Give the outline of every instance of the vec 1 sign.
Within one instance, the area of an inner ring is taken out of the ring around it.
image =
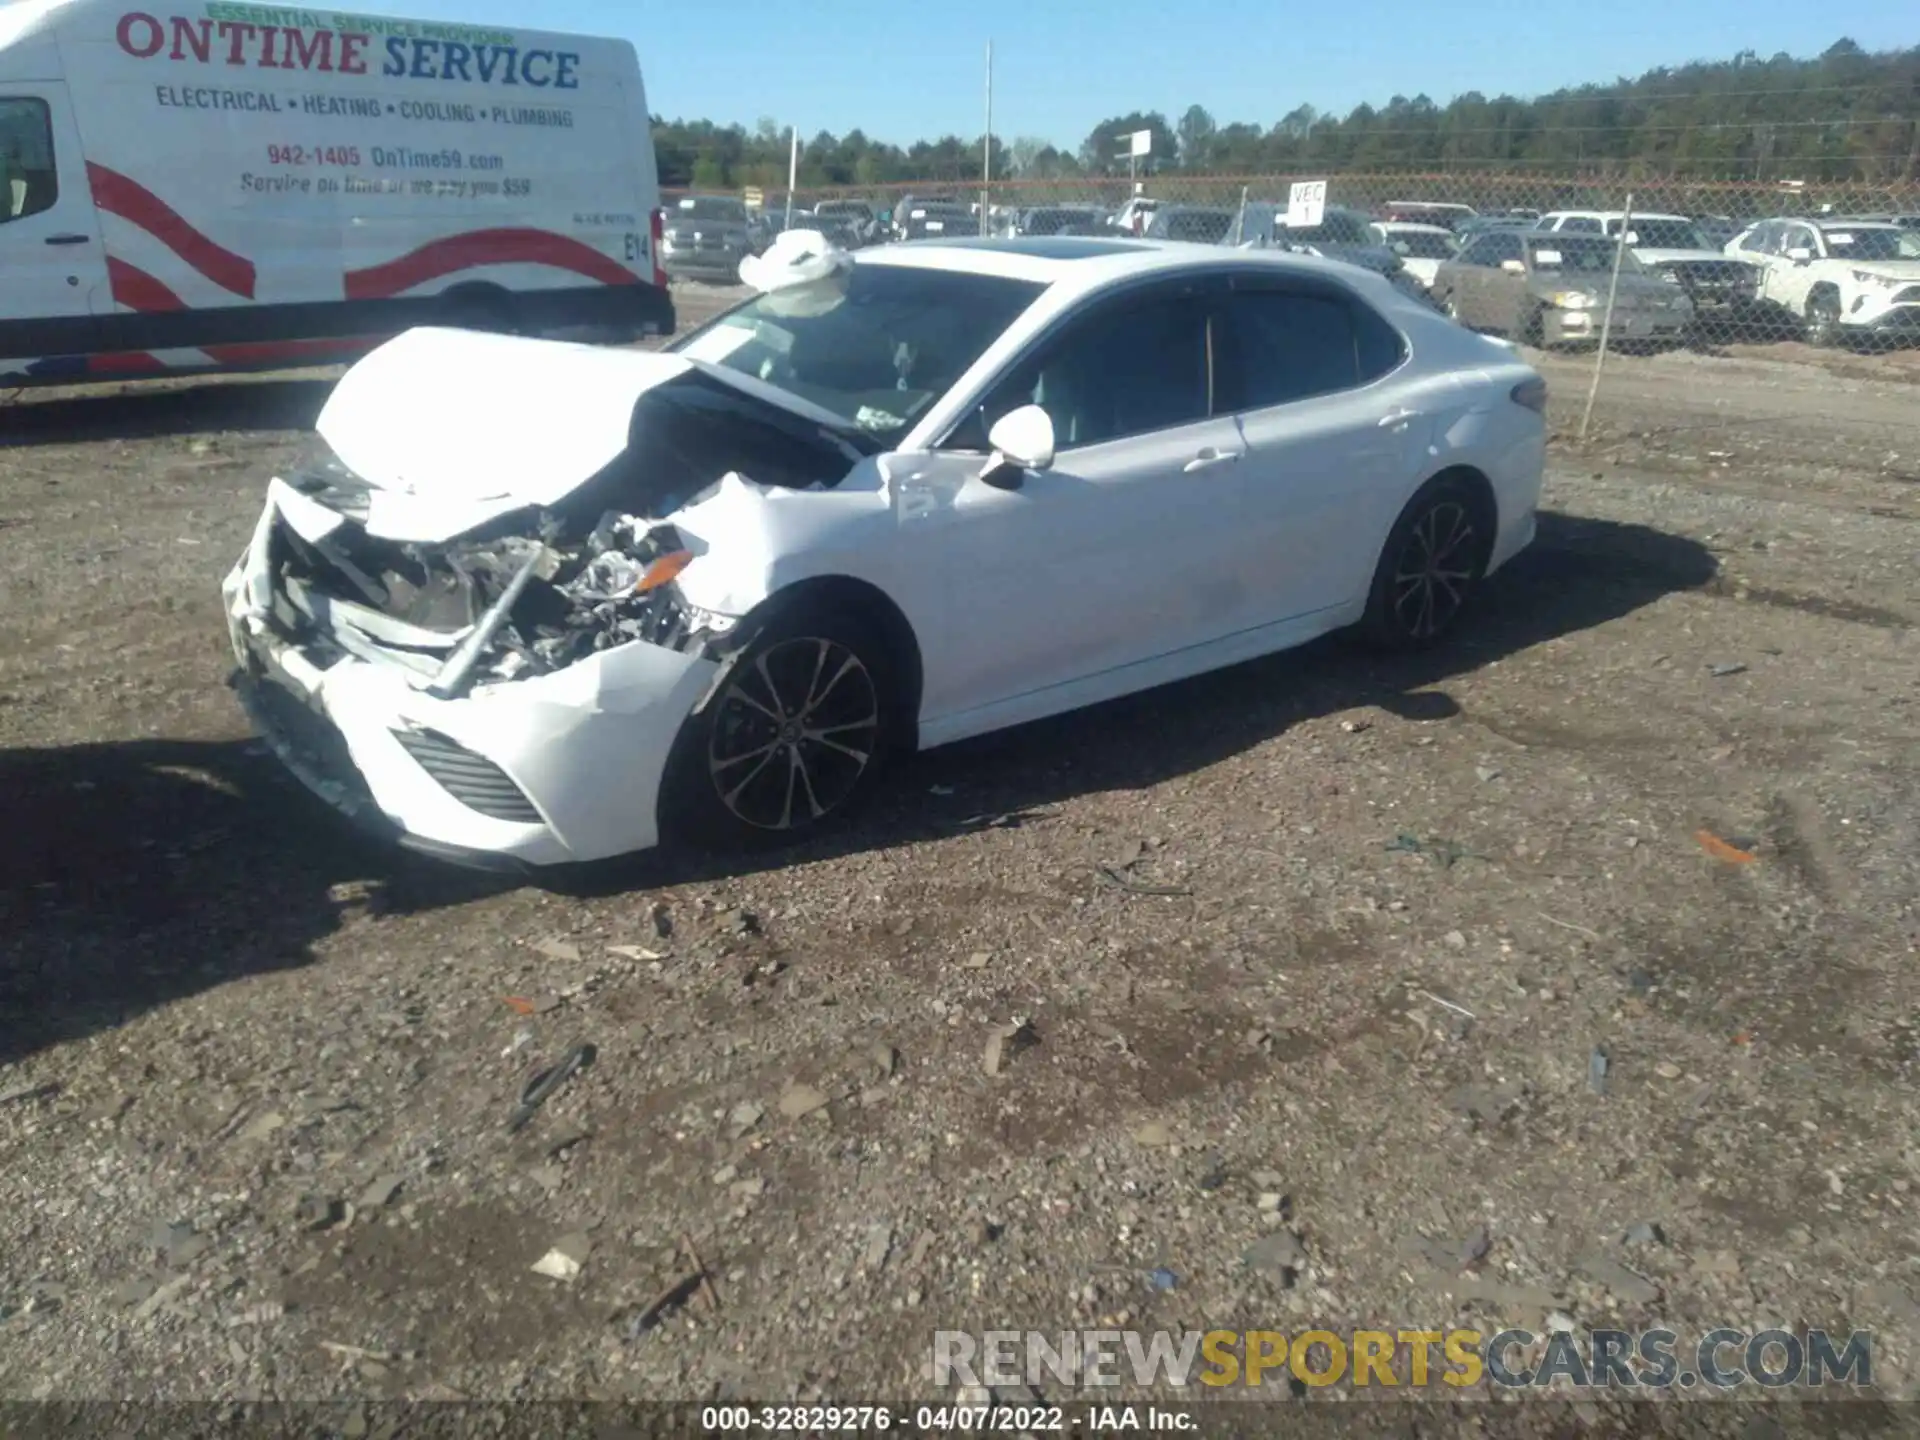
[[[1311,228],[1319,226],[1323,221],[1326,204],[1327,180],[1295,182],[1290,187],[1286,221],[1287,228]]]

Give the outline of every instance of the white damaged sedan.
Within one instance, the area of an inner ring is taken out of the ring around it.
[[[265,511],[224,588],[239,694],[274,752],[326,801],[431,854],[509,868],[599,859],[668,841],[729,849],[800,837],[854,805],[890,750],[933,747],[1161,684],[1356,626],[1387,645],[1422,646],[1445,635],[1480,581],[1532,540],[1544,460],[1545,383],[1510,348],[1460,328],[1360,269],[1306,257],[1112,239],[921,242],[838,256],[807,280],[770,289],[657,354],[426,329],[390,341],[347,372],[326,403],[309,452],[269,483]]]

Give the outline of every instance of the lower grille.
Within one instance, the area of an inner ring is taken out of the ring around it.
[[[269,672],[237,675],[235,684],[246,710],[264,738],[279,751],[309,787],[325,786],[329,798],[339,807],[353,812],[372,806],[372,796],[339,730],[278,682]]]
[[[497,765],[441,734],[426,730],[393,730],[395,738],[406,752],[456,800],[485,817],[515,823],[542,823],[542,817],[525,794]]]

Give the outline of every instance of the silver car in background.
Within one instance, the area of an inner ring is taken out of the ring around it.
[[[681,197],[666,213],[661,251],[662,265],[670,279],[690,279],[731,284],[738,279],[740,262],[755,250],[751,215],[743,200],[729,196],[693,195]]]

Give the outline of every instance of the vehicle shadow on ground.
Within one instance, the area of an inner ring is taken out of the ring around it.
[[[314,946],[363,911],[412,915],[483,899],[522,882],[442,865],[365,837],[301,790],[260,747],[244,742],[154,740],[0,752],[0,789],[6,820],[0,848],[0,1064],[114,1027],[148,1010],[232,981],[311,963]],[[1145,788],[1205,768],[1321,716],[1374,705],[1413,719],[1444,719],[1458,711],[1443,682],[1544,642],[1618,619],[1671,593],[1706,586],[1717,573],[1711,554],[1694,542],[1640,526],[1545,514],[1536,546],[1490,584],[1478,613],[1456,639],[1430,654],[1380,659],[1333,640],[920,756],[902,766],[859,820],[806,846],[742,861],[662,853],[542,875],[541,886],[583,898],[706,880],[863,851],[951,838],[984,823],[1015,824],[1081,794]]]
[[[331,378],[232,381],[39,398],[31,390],[0,406],[0,448],[110,440],[135,440],[228,431],[310,431],[335,381]]]
[[[314,945],[364,909],[405,915],[460,904],[509,887],[513,882],[443,866],[368,841],[290,782],[276,761],[247,742],[154,740],[0,752],[0,936],[0,1066],[50,1045],[107,1030],[145,1011],[246,976],[306,965]]]
[[[985,824],[1015,824],[1080,794],[1145,788],[1216,764],[1315,718],[1371,706],[1415,720],[1449,719],[1459,708],[1440,687],[1447,680],[1551,640],[1616,620],[1670,594],[1709,585],[1718,571],[1711,553],[1692,540],[1639,525],[1545,513],[1535,545],[1489,582],[1476,611],[1452,640],[1424,655],[1372,655],[1340,637],[922,755],[902,766],[860,821],[806,846],[747,859],[650,854],[542,877],[542,883],[569,894],[600,894],[739,875],[791,863],[948,837]]]

